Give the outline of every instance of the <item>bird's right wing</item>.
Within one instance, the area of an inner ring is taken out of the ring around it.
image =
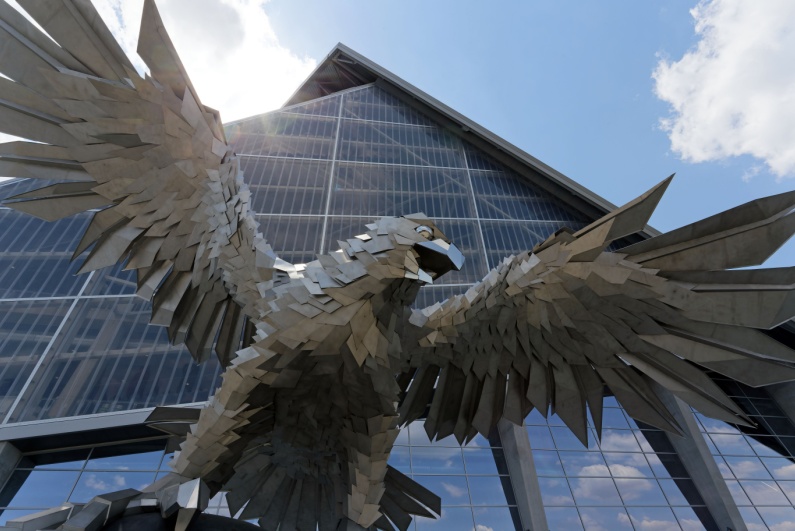
[[[47,34],[6,3],[0,2],[0,71],[5,77],[0,77],[0,131],[31,140],[0,144],[0,174],[57,182],[12,198],[5,205],[50,221],[85,211],[94,211],[93,218],[73,256],[89,251],[80,272],[95,270],[121,262],[138,273],[138,294],[153,301],[152,323],[168,326],[172,342],[184,342],[197,361],[208,357],[214,343],[222,365],[226,365],[237,350],[246,316],[258,316],[257,303],[265,295],[274,275],[275,255],[258,232],[257,224],[249,208],[250,192],[242,180],[238,160],[226,142],[219,114],[201,103],[170,40],[152,0],[145,0],[138,52],[151,71],[144,78],[137,73],[89,0],[18,0],[20,4]]]
[[[585,442],[588,412],[600,430],[603,392],[608,388],[632,417],[665,430],[678,431],[676,422],[663,402],[666,388],[706,415],[734,423],[749,424],[748,416],[705,373],[711,370],[752,386],[795,380],[795,351],[762,332],[795,316],[795,269],[725,270],[759,264],[795,233],[795,191],[761,199],[674,231],[612,253],[605,250],[612,241],[642,229],[665,188],[666,181],[643,196],[575,233],[560,231],[532,251],[508,258],[465,294],[413,313],[404,344],[406,358],[415,372],[400,410],[403,422],[415,421],[429,409],[424,426],[430,438],[453,434],[462,442],[479,432],[486,436],[502,416],[519,423],[534,406],[545,415],[551,409]]]

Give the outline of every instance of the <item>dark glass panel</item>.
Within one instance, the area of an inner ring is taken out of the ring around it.
[[[0,233],[0,298],[50,297],[76,295],[87,279],[86,275],[75,276],[82,260],[78,259],[75,263],[70,263],[72,252],[80,240],[90,218],[90,214],[82,214],[50,223],[16,211],[0,208],[0,225],[3,229]]]
[[[330,173],[331,163],[299,160],[247,157],[242,157],[241,167],[251,188],[252,194],[251,209],[258,214],[306,214],[321,215],[325,213],[326,192]]]
[[[150,305],[136,298],[85,299],[78,303],[73,314],[13,417],[14,422],[135,409],[158,405],[205,401],[217,386],[220,369],[215,357],[200,365],[196,364],[185,349],[169,346],[165,328],[148,325]]]
[[[471,205],[469,188],[464,170],[439,169],[423,167],[405,167],[389,165],[379,165],[339,163],[335,173],[334,190],[331,197],[330,214],[349,215],[398,216],[421,212],[432,218],[441,217],[474,217]]]
[[[5,416],[17,396],[21,391],[33,368],[63,320],[72,302],[71,300],[53,300],[51,301],[25,301],[0,303],[0,415]]]
[[[343,117],[347,118],[415,125],[434,126],[433,122],[426,117],[399,100],[394,96],[375,86],[369,86],[345,94],[344,101]]]
[[[465,164],[459,148],[459,140],[440,129],[393,124],[344,120],[341,126],[338,160],[379,163],[464,168]]]
[[[320,217],[276,216],[258,216],[257,220],[260,225],[261,232],[280,258],[291,263],[305,263],[315,260],[320,248],[321,233],[324,220]]]
[[[230,127],[230,141],[235,152],[241,155],[273,156],[318,159],[328,159],[332,157],[337,120],[333,118],[305,116],[296,114],[287,114],[273,113],[259,119],[254,123]]]

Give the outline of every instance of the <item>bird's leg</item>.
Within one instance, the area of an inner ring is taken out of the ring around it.
[[[352,522],[366,529],[381,517],[380,502],[385,490],[384,482],[387,470],[387,461],[398,432],[396,415],[378,415],[367,419],[355,417],[346,420],[341,439],[347,446],[347,495],[343,503],[343,514]],[[340,527],[346,531],[361,528]]]

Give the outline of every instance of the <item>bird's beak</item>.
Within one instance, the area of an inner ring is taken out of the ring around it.
[[[452,270],[460,270],[464,263],[464,257],[460,250],[452,244],[448,243],[441,239],[436,240],[416,243],[413,248],[419,255],[419,259],[420,265],[423,270],[435,273],[435,277],[437,278]]]

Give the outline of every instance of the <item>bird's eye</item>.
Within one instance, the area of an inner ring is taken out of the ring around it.
[[[415,230],[415,231],[423,236],[427,239],[429,239],[432,237],[433,233],[432,229],[426,226],[422,225],[419,225]]]

